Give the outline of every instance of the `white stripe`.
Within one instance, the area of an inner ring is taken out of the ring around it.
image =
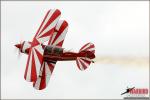
[[[31,53],[29,59],[28,68],[26,78],[27,81],[31,81],[31,72],[32,60],[32,53],[33,51],[31,49]]]
[[[84,61],[81,59],[80,61],[85,64],[86,68],[87,67],[91,64],[88,64]]]
[[[25,52],[25,50],[31,47],[31,44],[25,41],[23,46],[22,51]]]
[[[93,44],[90,44],[90,46],[86,48],[85,50],[88,50],[95,47],[91,47]],[[90,47],[90,48],[89,48]]]
[[[55,29],[56,29],[58,32],[61,26],[64,21],[65,20],[62,20],[58,21],[58,22]],[[56,30],[52,35],[52,38],[50,43],[49,44],[49,45],[52,44],[53,41],[57,34]]]
[[[52,35],[51,43],[47,44],[50,45],[54,45],[52,43],[57,33],[58,32],[54,32]]]
[[[39,77],[38,78],[35,84],[34,88],[39,90],[41,81],[41,77]],[[42,76],[42,74],[44,67],[44,62],[42,65],[42,68],[39,74],[41,76]]]
[[[64,21],[65,20],[62,20],[58,21],[58,22],[55,29],[58,31],[63,23]]]
[[[83,72],[84,69],[80,62],[80,58],[79,57],[77,58],[79,65],[80,68]]]
[[[47,63],[48,62],[45,62],[46,70],[46,75],[51,75],[51,72],[49,67]]]
[[[58,38],[57,38],[53,45],[56,45],[63,40],[64,40],[65,37],[68,30],[68,28],[67,26]]]
[[[53,35],[55,33],[51,34],[48,42],[48,45],[51,44],[53,36]]]
[[[40,32],[40,35],[36,38],[38,38],[50,30],[55,27],[60,17],[60,15],[48,26],[47,27],[41,34]]]
[[[46,37],[42,37],[37,39],[39,43],[43,43],[49,40],[50,38],[50,36],[44,36]]]
[[[46,62],[43,62],[39,75],[42,76],[43,71],[45,63]]]
[[[47,16],[44,22],[39,31],[38,36],[39,36],[42,30],[48,21],[51,17],[55,11],[55,9],[54,9],[50,10],[50,11]]]
[[[80,58],[88,61],[93,61],[89,58],[86,57],[82,57]]]
[[[45,63],[45,71],[46,75],[45,73],[46,77],[46,86],[47,86],[50,79],[51,73],[51,72],[47,63]]]
[[[44,51],[41,45],[38,45],[34,47],[42,56]]]
[[[38,78],[39,75],[41,64],[35,51],[36,50],[33,50],[34,52],[33,51],[34,55],[35,62],[36,68],[36,72]]]
[[[84,50],[90,46],[89,42],[88,45],[87,45],[82,49],[81,50],[81,51]]]
[[[60,28],[64,21],[64,20],[60,20],[60,21],[58,21],[58,23],[57,23],[56,28],[55,28],[57,31],[59,31]],[[55,38],[58,32],[55,31],[55,35],[53,35],[52,40],[51,42],[53,42],[54,38]],[[55,41],[54,42],[55,42]],[[54,44],[53,44],[54,45]],[[56,45],[56,44],[55,45]]]
[[[39,77],[36,82],[34,88],[39,90],[40,85],[41,81],[41,77]]]
[[[96,49],[94,48],[89,48],[88,51],[92,51]]]

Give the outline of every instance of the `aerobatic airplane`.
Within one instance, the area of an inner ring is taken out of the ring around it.
[[[94,44],[90,43],[85,44],[79,51],[79,53],[77,53],[69,51],[64,50],[62,47],[68,28],[68,23],[64,20],[59,20],[61,13],[58,9],[51,9],[46,13],[45,17],[40,26],[36,34],[31,42],[24,41],[24,42],[15,45],[19,50],[22,53],[24,53],[28,55],[28,59],[27,61],[26,68],[24,76],[25,80],[30,81],[28,82],[33,82],[33,87],[36,89],[41,90],[45,88],[48,84],[50,77],[53,71],[55,65],[57,61],[68,61],[75,60],[79,69],[82,70],[83,70],[87,69],[90,64],[94,62],[95,61],[91,60],[95,58],[95,48]],[[45,45],[46,41],[48,41],[47,43],[49,44]]]

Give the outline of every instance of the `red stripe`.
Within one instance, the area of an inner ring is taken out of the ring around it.
[[[39,32],[39,31],[41,28],[47,17],[49,12],[51,11],[49,10],[46,14],[38,30],[35,36],[35,37],[40,34],[38,34]]]
[[[30,47],[26,49],[25,51],[28,55],[29,54]]]
[[[81,59],[79,60],[84,69],[85,69],[89,66],[86,66],[82,61],[81,63]]]
[[[31,47],[33,47],[40,44],[35,37],[32,42]]]
[[[31,81],[36,81],[37,80],[37,76],[35,63],[34,54],[32,52],[32,60],[31,73]]]
[[[53,34],[51,34],[50,37],[48,44],[49,46],[52,40]]]
[[[22,44],[20,49],[21,51],[22,52],[24,44],[25,44],[25,40]]]
[[[80,66],[79,65],[78,59],[76,59],[76,62],[79,69],[81,70]]]
[[[35,84],[38,79],[34,82],[33,83],[33,87],[35,87]],[[38,78],[39,78],[39,77],[38,76]]]
[[[61,41],[57,44],[55,45],[58,46],[62,47],[64,40]]]
[[[40,86],[39,90],[44,89],[46,86],[46,79],[45,70],[46,72],[45,67],[45,62],[44,64],[43,62],[44,66],[42,74]]]
[[[84,48],[85,51],[89,49],[94,48],[94,45],[93,44],[91,45],[85,49]]]
[[[80,50],[81,51],[83,51],[81,50],[89,44],[90,43],[85,44]]]
[[[58,38],[62,33],[68,25],[68,23],[64,20],[60,27],[60,30],[59,28],[58,32],[55,37],[52,43],[53,44]]]
[[[93,53],[95,53],[95,50],[90,51]]]
[[[50,18],[42,30],[41,33],[54,21],[61,13],[58,9],[57,9]]]
[[[54,28],[52,28],[52,29],[45,33],[41,36],[39,38],[50,36],[53,32],[54,34]]]
[[[29,64],[29,60],[31,56],[32,48],[31,49],[29,52],[28,58],[26,66],[26,68],[24,76],[25,80],[26,80],[28,68]]]
[[[42,65],[43,59],[43,54],[39,53],[39,51],[35,49],[34,49],[40,62]]]
[[[83,61],[89,65],[90,65],[91,61],[86,60],[82,58],[81,58]]]
[[[51,64],[51,63],[48,63],[48,66],[51,72],[52,73],[54,69],[54,66],[56,66]]]

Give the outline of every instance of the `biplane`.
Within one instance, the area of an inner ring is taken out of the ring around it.
[[[46,14],[43,21],[42,22],[33,39],[32,42],[26,41],[23,42],[15,45],[19,50],[22,53],[24,53],[28,55],[28,56],[24,77],[26,81],[33,82],[33,87],[36,89],[41,90],[45,88],[47,86],[57,61],[70,61],[75,60],[77,65],[80,70],[84,70],[88,68],[90,64],[94,62],[95,61],[91,60],[95,58],[95,48],[94,44],[90,43],[85,44],[79,51],[78,53],[65,50],[62,46],[68,29],[68,25],[67,21],[63,20],[59,20],[60,18],[61,12],[57,9],[50,9]],[[46,43],[47,41],[47,44],[43,44]]]

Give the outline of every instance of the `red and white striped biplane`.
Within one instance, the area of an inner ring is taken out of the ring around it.
[[[36,89],[41,90],[45,88],[48,84],[50,77],[51,76],[55,65],[57,61],[66,61],[75,60],[79,69],[81,70],[85,70],[93,61],[92,59],[95,58],[95,49],[94,44],[90,43],[85,44],[80,50],[79,53],[72,52],[64,50],[64,48],[62,48],[63,42],[67,32],[68,28],[68,23],[64,20],[59,20],[61,13],[58,9],[51,9],[46,13],[45,17],[38,30],[32,41],[32,42],[23,41],[25,42],[18,44],[15,45],[19,50],[22,53],[24,53],[28,55],[28,59],[27,61],[26,68],[24,76],[25,80],[30,81],[28,82],[33,82],[33,87]],[[48,44],[47,45],[43,44],[47,41],[48,41]]]

